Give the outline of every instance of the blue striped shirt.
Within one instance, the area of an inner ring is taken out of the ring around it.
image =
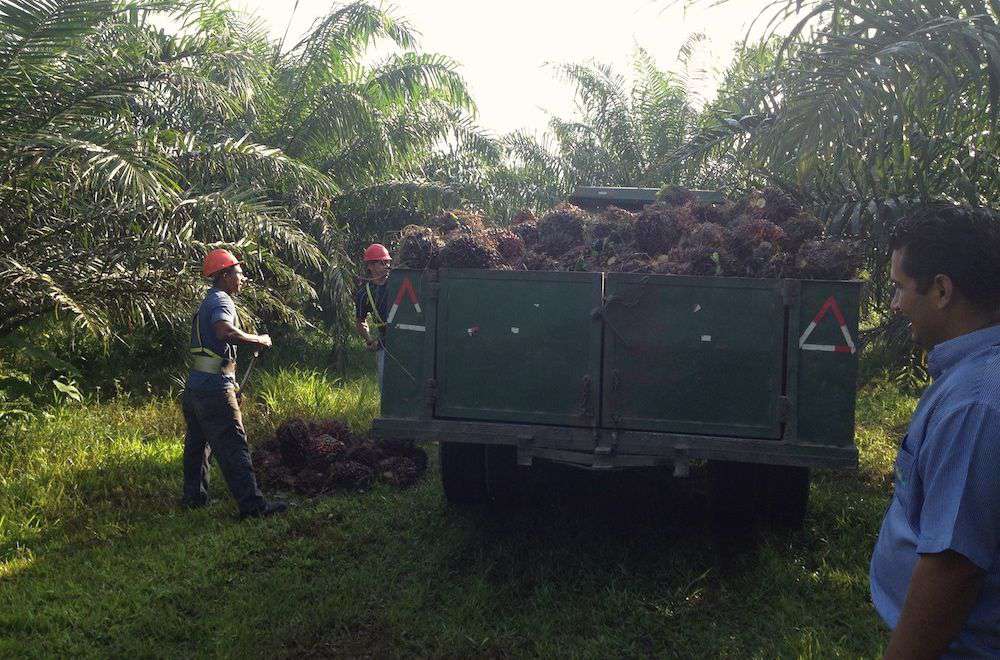
[[[920,555],[956,551],[986,572],[982,591],[964,626],[949,648],[948,657],[1000,657],[1000,528],[1000,326],[994,326],[938,344],[929,354],[928,367],[934,381],[922,395],[900,448],[895,465],[895,489],[874,550],[870,570],[872,600],[878,612],[891,628],[897,625],[909,585],[910,577]]]

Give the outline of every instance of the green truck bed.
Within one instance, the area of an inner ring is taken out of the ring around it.
[[[851,467],[855,465],[854,424],[860,283],[625,274],[444,270],[436,271],[394,270],[389,281],[390,308],[381,414],[372,424],[375,438],[442,441],[444,469],[477,475],[483,463],[529,466],[538,458],[594,469],[665,466],[684,476],[693,460],[801,467]]]

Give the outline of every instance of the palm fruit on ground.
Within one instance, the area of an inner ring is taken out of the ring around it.
[[[314,467],[322,467],[345,457],[348,450],[347,446],[343,441],[335,440],[331,435],[322,435],[313,437],[309,448],[307,460],[308,464]]]
[[[346,460],[351,461],[359,462],[374,468],[383,457],[381,447],[369,440],[365,440],[354,447],[350,448],[346,455]]]
[[[373,481],[374,473],[371,467],[356,461],[349,460],[337,462],[331,465],[328,477],[328,483],[334,486],[361,489],[366,489],[370,487]]]
[[[404,488],[414,484],[419,478],[421,473],[414,461],[409,458],[401,456],[394,456],[381,460],[378,465],[378,476],[380,480],[400,488]]]
[[[330,435],[335,440],[343,442],[348,446],[356,444],[355,439],[349,427],[345,422],[335,419],[327,419],[310,422],[310,436]]]
[[[299,418],[292,418],[277,428],[276,435],[279,445],[280,452],[285,463],[290,466],[300,466],[306,461],[308,449],[311,441],[309,428],[306,422]]]

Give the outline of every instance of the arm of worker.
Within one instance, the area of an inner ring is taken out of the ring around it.
[[[258,349],[265,348],[270,348],[272,344],[271,339],[268,334],[257,335],[246,333],[236,327],[229,320],[218,320],[213,325],[213,329],[218,339],[226,343],[233,344],[244,344],[253,346]]]
[[[371,336],[370,330],[366,319],[357,319],[356,323],[356,327],[359,333],[365,342],[366,346],[369,350],[375,350],[378,346],[379,342],[378,339]]]
[[[892,634],[884,658],[894,660],[931,660],[940,657],[962,628],[978,596],[985,572],[959,553],[949,550],[941,553],[921,555],[912,574],[900,619]]]
[[[944,414],[928,427],[915,467],[916,475],[922,482],[922,503],[918,524],[917,552],[921,555],[914,569],[899,621],[893,632],[886,654],[890,658],[936,658],[945,652],[951,642],[961,631],[976,604],[985,573],[992,565],[1000,544],[1000,481],[995,476],[1000,465],[1000,412],[985,403],[970,403]]]

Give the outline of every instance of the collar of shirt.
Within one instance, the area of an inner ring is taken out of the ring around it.
[[[960,362],[968,356],[990,346],[1000,344],[1000,325],[994,325],[977,331],[965,334],[950,340],[941,343],[934,347],[928,355],[928,370],[933,378],[937,379],[943,373]]]

